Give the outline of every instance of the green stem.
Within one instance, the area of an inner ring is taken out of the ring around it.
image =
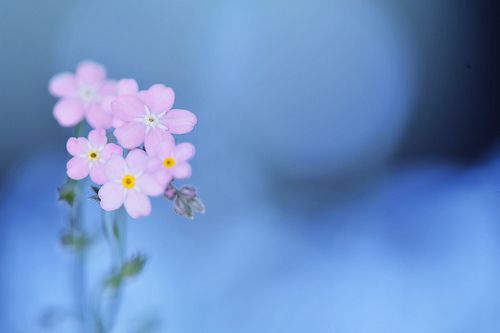
[[[82,121],[76,125],[75,128],[74,133],[75,137],[80,137],[84,126],[84,121]]]
[[[86,291],[86,283],[85,279],[86,273],[85,267],[86,257],[86,248],[77,249],[74,267],[73,280],[74,278],[74,289],[76,305],[78,317],[82,325],[82,332],[88,332],[88,317]],[[71,210],[69,221],[70,228],[73,235],[80,236],[84,233],[82,206],[82,192],[83,182],[80,181],[75,184],[75,200]]]
[[[119,274],[125,261],[126,245],[126,214],[123,207],[113,212],[107,212],[103,211],[103,230],[111,252],[111,267],[110,271],[111,275]],[[103,332],[108,333],[112,331],[121,303],[123,291],[123,283],[122,283],[110,291],[108,287],[109,296],[106,299],[102,298],[102,304],[100,304],[101,312],[99,321],[103,327]]]

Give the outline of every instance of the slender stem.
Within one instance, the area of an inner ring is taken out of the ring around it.
[[[75,137],[79,137],[80,136],[84,126],[84,122],[82,121],[83,122],[78,123],[75,127],[74,133]]]
[[[76,305],[77,315],[82,325],[82,332],[88,332],[87,315],[86,280],[85,282],[86,272],[85,268],[86,256],[86,249],[76,249],[73,276],[74,281],[73,285]],[[77,237],[80,237],[84,234],[82,204],[82,192],[83,182],[80,181],[75,184],[75,200],[70,213],[69,220],[69,226],[72,234]]]
[[[113,212],[103,212],[103,229],[105,237],[109,245],[111,253],[111,274],[114,275],[119,274],[124,263],[126,250],[125,246],[126,232],[126,215],[123,207],[118,210]],[[100,316],[100,322],[103,327],[103,331],[108,333],[112,331],[121,303],[123,292],[123,284],[121,283],[115,288],[109,291],[109,299],[108,297],[104,303],[104,298],[100,307],[102,307],[102,313]]]

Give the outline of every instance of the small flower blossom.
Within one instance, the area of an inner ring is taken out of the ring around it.
[[[52,78],[49,84],[49,91],[53,96],[61,98],[54,108],[54,116],[61,126],[68,127],[76,125],[86,117],[87,120],[92,127],[97,128],[102,127],[99,121],[100,115],[104,112],[100,103],[104,97],[115,95],[116,85],[115,83],[106,79],[106,69],[101,65],[90,61],[86,61],[79,64],[75,74],[66,72],[58,74]]]
[[[67,141],[67,150],[73,157],[67,162],[67,174],[69,178],[76,180],[82,179],[90,175],[91,180],[97,184],[104,184],[107,180],[104,168],[104,163],[108,161],[113,154],[122,155],[122,148],[115,144],[107,144],[107,138],[104,130],[92,130],[89,134],[88,139],[81,137],[77,138],[73,137]]]
[[[173,138],[161,142],[155,147],[146,146],[146,150],[151,158],[147,167],[151,170],[157,170],[153,172],[159,182],[166,185],[172,181],[172,179],[182,179],[189,178],[192,172],[191,165],[187,162],[195,155],[195,147],[190,143],[181,143],[176,145]]]
[[[172,134],[182,134],[190,132],[197,123],[197,119],[195,115],[189,111],[178,109],[171,109],[174,103],[174,93],[172,89],[160,84],[152,85],[147,91],[141,91],[138,97],[130,95],[119,96],[111,105],[114,114],[125,123],[123,125],[115,129],[114,134],[118,141],[124,148],[131,149],[135,148],[143,144],[152,146],[170,138]]]
[[[149,197],[163,194],[167,198],[173,201],[174,209],[178,214],[191,218],[197,213],[203,213],[205,209],[193,186],[184,186],[178,189],[172,184],[175,179],[184,179],[190,177],[192,172],[189,161],[195,154],[195,147],[190,143],[181,143],[176,145],[173,135],[189,133],[197,123],[197,117],[190,111],[179,109],[172,109],[175,97],[173,89],[160,84],[155,84],[145,91],[140,91],[137,82],[132,79],[123,79],[118,81],[108,80],[104,66],[90,61],[84,61],[78,65],[75,73],[62,73],[53,77],[49,84],[49,90],[52,95],[60,98],[53,110],[54,116],[61,126],[68,127],[74,126],[85,120],[93,129],[87,137],[70,138],[67,143],[67,150],[73,156],[67,163],[67,174],[70,179],[60,190],[61,199],[72,205],[76,197],[76,182],[89,176],[93,182],[100,186],[91,186],[95,193],[91,198],[96,199],[104,211],[114,211],[122,206],[133,219],[151,214],[151,202]],[[108,143],[106,130],[114,127],[113,135],[118,144]],[[123,148],[131,150],[124,159]]]
[[[151,203],[148,196],[156,196],[162,194],[165,187],[158,183],[156,179],[150,174],[146,172],[146,164],[149,158],[144,151],[139,149],[130,151],[125,160],[122,156],[116,155],[112,156],[105,166],[106,175],[108,180],[100,189],[98,193],[100,200],[101,208],[107,211],[115,210],[124,205],[127,212],[132,218],[138,218],[142,216],[148,216],[151,212]]]
[[[102,108],[102,112],[95,112],[89,113],[87,117],[89,122],[95,127],[107,129],[112,127],[115,128],[122,126],[124,123],[121,119],[115,116],[111,108],[111,104],[115,101],[118,96],[128,95],[137,96],[139,91],[137,82],[132,79],[123,79],[117,82],[116,89],[116,96],[108,96],[104,97],[101,104]]]

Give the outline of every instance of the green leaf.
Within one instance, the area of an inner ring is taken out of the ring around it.
[[[113,275],[107,279],[105,283],[107,287],[116,288],[117,288],[122,284],[124,277],[120,274],[115,274],[117,275]]]
[[[122,275],[126,277],[132,277],[138,275],[143,269],[145,265],[147,260],[145,256],[139,254],[134,256],[123,264],[122,269]]]
[[[62,186],[58,188],[59,198],[57,198],[61,201],[67,202],[69,206],[73,206],[75,202],[76,197],[76,193],[77,181],[70,179],[68,179]]]
[[[60,240],[62,245],[69,248],[77,251],[81,251],[87,248],[90,244],[91,243],[89,238],[84,234],[79,234],[72,232],[64,232],[61,236]]]
[[[97,186],[93,186],[92,184],[91,188],[93,193],[90,197],[89,195],[89,199],[96,200],[94,201],[100,202],[100,197],[99,199],[98,193],[100,189],[101,188]]]
[[[128,278],[134,277],[140,274],[144,267],[146,263],[147,259],[144,255],[137,254],[125,262],[121,267],[119,272],[108,277],[105,282],[106,286],[113,288],[117,288]]]

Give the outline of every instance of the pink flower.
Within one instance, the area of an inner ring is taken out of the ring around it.
[[[67,162],[67,175],[72,179],[79,180],[85,178],[90,174],[90,178],[97,184],[104,184],[107,180],[104,168],[104,163],[108,161],[113,154],[122,156],[122,148],[114,144],[107,144],[107,139],[105,131],[101,129],[102,130],[94,130],[89,133],[88,139],[81,137],[77,138],[73,137],[67,141],[67,150],[73,157]]]
[[[145,152],[139,149],[135,149],[130,152],[125,159],[121,156],[117,155],[113,155],[105,165],[105,169],[108,182],[103,185],[98,193],[100,200],[101,208],[107,211],[116,210],[124,204],[126,210],[131,217],[137,218],[151,214],[151,203],[148,196],[154,196],[162,194],[164,190],[164,186],[160,185],[157,181],[151,174],[147,173],[145,169],[148,158]]]
[[[116,91],[116,83],[106,80],[106,69],[101,65],[90,61],[86,61],[79,64],[75,74],[66,72],[58,74],[52,78],[49,84],[49,91],[53,96],[61,98],[54,108],[54,116],[61,126],[68,127],[76,125],[86,117],[90,125],[95,128],[103,127],[100,121],[100,115],[104,112],[100,103],[104,97],[115,95]]]
[[[89,123],[93,124],[94,127],[98,127],[107,129],[112,127],[116,128],[121,126],[125,123],[122,120],[114,115],[111,108],[111,104],[115,101],[118,96],[129,95],[137,96],[139,91],[137,82],[133,79],[123,79],[117,82],[116,89],[116,96],[108,96],[104,97],[101,104],[103,112],[92,112],[88,113],[87,118]]]
[[[138,97],[129,95],[122,96],[118,97],[116,101],[111,104],[112,109],[115,115],[123,121],[123,125],[114,130],[114,134],[118,141],[124,148],[131,149],[137,147],[142,144],[153,146],[160,142],[168,139],[173,134],[182,134],[190,132],[197,123],[197,119],[195,115],[189,111],[178,109],[171,109],[174,103],[174,93],[172,89],[160,84],[152,85],[147,91],[141,91]]]
[[[162,184],[167,185],[173,179],[181,179],[190,178],[192,171],[191,166],[187,161],[193,157],[195,153],[195,147],[190,143],[181,143],[177,145],[173,139],[174,138],[163,141],[156,146],[155,146],[153,152],[148,146],[148,153],[151,157],[148,166],[149,170],[153,171],[157,180]]]

